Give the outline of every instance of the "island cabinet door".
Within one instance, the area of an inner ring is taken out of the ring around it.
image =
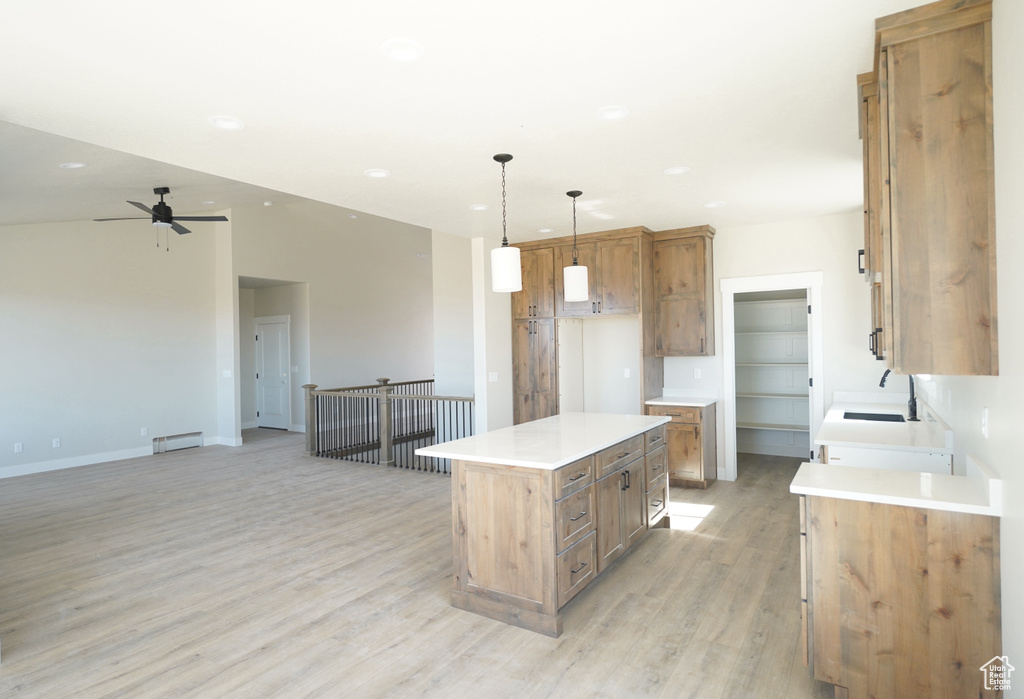
[[[597,482],[597,573],[601,572],[625,551],[626,543],[622,518],[621,494],[625,489],[624,468],[606,476]]]
[[[644,536],[647,530],[647,515],[645,501],[645,463],[643,457],[633,462],[624,469],[626,477],[626,487],[622,494],[623,520],[625,545],[627,549]]]

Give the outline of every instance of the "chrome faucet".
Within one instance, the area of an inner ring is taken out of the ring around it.
[[[917,414],[917,403],[915,395],[915,388],[913,375],[908,375],[909,383],[910,397],[908,403],[908,412],[907,421],[919,421]],[[888,377],[891,372],[891,369],[886,369],[881,379],[879,386],[884,388]]]

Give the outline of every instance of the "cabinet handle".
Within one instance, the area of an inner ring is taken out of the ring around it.
[[[586,472],[581,472],[575,476],[568,479],[571,482],[575,481],[586,476]]]
[[[877,353],[875,349],[875,338],[876,334],[873,330],[873,332],[869,333],[869,350],[877,357]]]
[[[858,252],[858,272],[862,274],[866,272],[863,261],[865,256],[865,249],[860,249]]]
[[[582,511],[578,516],[569,518],[571,519],[569,520],[573,522],[577,521],[586,515],[587,513],[586,511]]]
[[[694,432],[695,438],[698,437],[699,426],[695,425],[694,428]]]
[[[627,473],[625,470],[620,478],[621,483],[620,490],[625,491],[628,487],[626,479],[628,471]]]
[[[602,311],[602,302],[600,301],[598,301],[597,307],[599,315]]]
[[[652,506],[656,508],[661,507],[663,503],[663,500],[655,500],[657,501],[652,501]]]
[[[625,478],[625,489],[629,489],[631,487],[630,480],[631,473],[628,469],[624,472]]]
[[[592,302],[592,313],[597,313],[597,306],[596,302]]]
[[[700,345],[700,353],[703,354],[705,353],[705,343],[704,338],[701,338]]]
[[[586,563],[585,561],[580,563],[578,567],[574,569],[569,570],[573,575],[577,574],[581,571],[587,566],[587,561]]]

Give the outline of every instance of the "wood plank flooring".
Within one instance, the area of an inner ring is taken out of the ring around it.
[[[708,491],[672,489],[673,504],[712,507],[692,531],[658,529],[568,606],[561,638],[553,639],[451,608],[450,478],[302,456],[303,435],[255,430],[245,432],[243,447],[211,447],[0,480],[0,696],[43,697],[701,697],[828,697],[832,687],[809,680],[799,659],[798,530],[796,498],[787,491],[797,460],[741,455],[737,482],[717,481]]]

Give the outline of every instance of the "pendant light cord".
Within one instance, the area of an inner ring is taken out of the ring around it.
[[[502,247],[507,247],[508,245],[506,230],[506,195],[505,172],[505,162],[501,162],[501,169],[502,195],[502,226],[503,234]]]
[[[573,190],[565,193],[572,198],[573,204],[573,237],[572,260],[572,266],[578,266],[577,230],[576,203],[576,198],[582,194],[582,192],[578,190]]]

